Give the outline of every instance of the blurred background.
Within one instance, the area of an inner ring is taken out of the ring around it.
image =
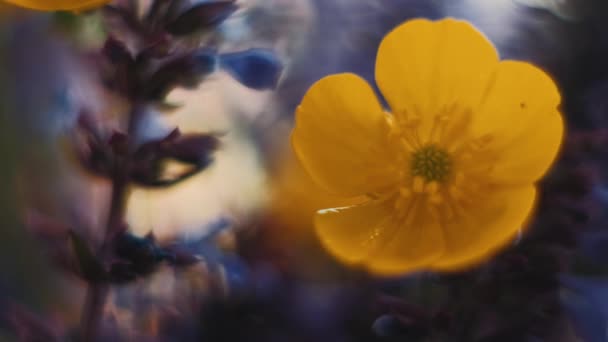
[[[201,261],[180,269],[161,263],[153,274],[113,287],[104,310],[100,340],[141,341],[608,341],[608,250],[606,166],[608,132],[608,2],[598,0],[238,0],[238,9],[209,35],[219,51],[230,52],[253,48],[271,48],[283,65],[276,89],[259,91],[245,86],[224,70],[215,71],[196,87],[175,89],[166,96],[172,113],[164,115],[159,108],[148,108],[139,137],[144,142],[162,137],[177,127],[184,133],[220,133],[221,145],[208,169],[169,188],[132,187],[126,206],[126,219],[133,236],[142,237],[152,232],[159,246],[177,245]],[[349,204],[317,189],[292,156],[289,140],[294,111],[308,87],[324,75],[352,71],[372,82],[375,55],[382,36],[407,19],[421,17],[436,19],[448,16],[469,20],[490,38],[503,58],[531,61],[552,75],[561,90],[568,133],[559,161],[541,185],[542,201],[531,229],[517,244],[486,264],[460,274],[419,274],[390,279],[378,278],[336,263],[318,244],[312,226],[312,214],[319,209]],[[67,341],[74,336],[85,296],[86,283],[58,266],[51,256],[65,238],[60,233],[65,226],[92,241],[102,238],[110,197],[110,183],[81,169],[69,148],[82,107],[95,114],[97,124],[114,128],[117,117],[126,110],[125,103],[104,90],[91,63],[91,52],[99,50],[111,30],[99,13],[39,13],[2,4],[0,11],[0,149],[2,153],[0,212],[3,224],[0,242],[0,341]]]

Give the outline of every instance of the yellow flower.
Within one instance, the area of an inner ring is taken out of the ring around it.
[[[274,220],[278,221],[283,233],[277,238],[292,238],[295,242],[309,236],[316,241],[316,237],[310,236],[312,231],[314,213],[321,209],[328,207],[354,205],[366,200],[365,196],[350,198],[329,193],[312,180],[308,173],[304,170],[290,148],[285,150],[276,151],[279,156],[270,171],[270,196],[269,211]]]
[[[109,0],[4,0],[7,2],[22,7],[36,10],[49,11],[57,11],[66,10],[75,11],[92,9],[103,5],[111,1]]]
[[[278,246],[289,246],[281,258],[301,276],[320,277],[328,277],[341,276],[335,272],[335,264],[327,262],[327,255],[323,253],[313,229],[313,216],[316,211],[328,207],[352,205],[360,203],[365,199],[364,195],[356,198],[347,198],[328,193],[314,182],[302,167],[288,144],[273,151],[273,156],[277,157],[269,167],[269,182],[270,196],[263,225],[271,244]]]
[[[368,200],[360,205],[319,211],[315,217],[317,232],[324,246],[343,262],[362,265],[373,272],[391,275],[426,269],[443,270],[459,269],[485,260],[515,237],[533,210],[536,195],[535,182],[541,178],[557,155],[563,136],[563,122],[558,110],[560,95],[553,81],[541,70],[527,63],[514,61],[500,61],[493,45],[469,23],[452,19],[433,21],[418,19],[402,24],[387,35],[380,44],[376,61],[375,80],[393,113],[385,112],[370,85],[354,74],[338,74],[323,78],[309,89],[297,110],[295,127],[292,133],[292,145],[303,166],[315,181],[328,190],[344,196],[366,195]]]

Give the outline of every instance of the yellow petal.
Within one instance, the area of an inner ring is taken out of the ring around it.
[[[395,211],[393,201],[371,201],[361,205],[320,211],[315,218],[315,225],[321,241],[328,251],[345,263],[362,265],[374,273],[385,275],[399,275],[419,270],[428,267],[432,261],[439,257],[443,252],[444,245],[441,231],[438,223],[434,216],[423,211],[424,207],[416,208],[410,212],[411,220],[404,220],[403,211]]]
[[[370,86],[361,78],[353,74],[339,74],[322,78],[308,90],[296,112],[296,124],[292,134],[292,144],[298,158],[305,169],[319,185],[334,193],[345,195],[358,195],[376,191],[391,185],[396,179],[395,160],[391,151],[394,147],[388,144],[389,128],[385,114]]]
[[[429,211],[429,207],[425,205],[415,206],[410,213],[411,217],[405,223],[393,220],[391,223],[397,227],[393,236],[376,254],[372,254],[366,261],[366,265],[369,270],[374,273],[387,276],[402,275],[422,270],[429,269],[431,264],[443,254],[445,249],[445,240],[437,217]]]
[[[284,230],[281,237],[287,236],[295,239],[313,234],[313,217],[319,209],[341,206],[348,206],[368,201],[364,195],[354,198],[337,196],[328,193],[318,186],[305,171],[295,157],[291,148],[281,152],[276,164],[270,171],[270,213],[274,220],[279,221],[279,226],[283,226]]]
[[[387,235],[391,227],[387,227],[387,223],[392,219],[393,209],[389,202],[383,201],[370,201],[360,205],[329,209],[319,211],[315,217],[315,228],[321,242],[328,251],[341,261],[351,264],[361,263],[372,251],[385,242],[386,239],[391,237]]]
[[[473,120],[472,131],[479,135],[488,134],[492,136],[492,148],[499,159],[490,177],[496,181],[511,184],[524,184],[536,181],[546,172],[556,157],[561,144],[564,132],[564,127],[561,115],[557,109],[560,103],[560,94],[553,80],[541,70],[528,63],[511,61],[500,62],[493,80],[488,88],[486,97],[477,111]]]
[[[111,0],[4,0],[7,2],[23,7],[31,9],[46,11],[75,10],[83,10],[90,9],[101,6],[109,2]]]
[[[459,215],[454,221],[443,222],[443,228],[446,244],[445,254],[433,264],[433,268],[440,270],[457,270],[484,261],[510,242],[524,226],[534,207],[536,191],[533,185],[528,186],[496,189],[487,192],[487,195],[471,204],[463,215]]]
[[[456,110],[466,110],[467,106],[478,103],[489,78],[498,62],[498,55],[494,47],[480,32],[467,22],[450,19],[446,19],[435,22],[423,19],[417,19],[406,22],[389,33],[380,44],[376,64],[376,81],[396,117],[406,112],[418,115],[425,123],[425,129],[429,128],[435,115],[445,112],[449,114],[457,106]]]

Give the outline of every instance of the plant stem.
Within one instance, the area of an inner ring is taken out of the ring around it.
[[[81,321],[81,325],[83,341],[91,342],[95,340],[98,333],[98,328],[99,322],[103,315],[103,311],[107,295],[109,291],[109,285],[90,283],[88,287],[84,306]],[[112,181],[112,193],[110,203],[110,208],[103,242],[99,250],[98,255],[103,259],[111,249],[111,242],[113,237],[119,230],[122,224],[124,213],[127,183],[122,176],[117,172]]]
[[[97,254],[102,261],[113,251],[113,239],[123,228],[124,216],[128,194],[129,174],[129,154],[124,158],[116,158],[112,180],[112,190],[106,227],[102,243]],[[84,306],[81,317],[80,327],[82,342],[92,342],[96,340],[98,336],[99,323],[103,315],[106,300],[110,289],[110,285],[105,283],[99,284],[89,283]],[[136,131],[136,127],[141,117],[142,107],[138,105],[134,104],[129,116],[128,129],[128,136],[132,137]],[[131,151],[132,146],[129,146],[129,151]]]
[[[81,326],[81,341],[86,342],[84,341],[90,342],[95,341],[98,334],[98,326],[101,316],[102,318],[105,301],[108,291],[108,285],[102,285],[90,284],[87,290],[85,302],[80,324]]]

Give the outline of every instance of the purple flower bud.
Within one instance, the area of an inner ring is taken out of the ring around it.
[[[224,54],[220,55],[220,67],[228,72],[238,81],[247,87],[259,90],[271,89],[275,87],[278,82],[282,70],[282,66],[276,55],[269,50],[259,49],[252,49],[244,51]]]
[[[143,96],[148,99],[155,100],[163,99],[171,90],[177,87],[184,87],[189,88],[194,87],[206,76],[215,70],[216,61],[215,52],[211,50],[206,49],[190,54],[176,58],[163,65],[149,78],[142,85],[143,91]]]
[[[164,138],[147,143],[141,146],[134,154],[131,176],[133,181],[143,186],[156,187],[170,186],[188,178],[196,174],[206,168],[212,162],[212,153],[219,147],[219,140],[216,136],[207,134],[193,134],[186,136],[180,136],[178,130],[175,130]],[[190,167],[181,173],[167,178],[163,174],[165,164],[170,161],[176,161],[188,164]]]
[[[83,168],[88,171],[99,176],[107,177],[111,174],[113,162],[113,158],[110,144],[103,139],[102,135],[97,129],[92,119],[87,114],[81,114],[78,120],[73,144],[75,156]]]
[[[190,135],[181,137],[165,148],[164,154],[168,157],[184,162],[202,166],[207,165],[210,160],[210,154],[218,148],[220,143],[218,138],[215,135]]]
[[[113,37],[109,37],[106,41],[102,50],[102,52],[108,59],[111,63],[116,64],[128,64],[132,62],[133,58],[131,54],[124,43]]]
[[[199,31],[213,27],[219,24],[231,15],[238,8],[236,5],[234,0],[227,0],[223,1],[217,1],[201,3],[191,8],[180,15],[174,20],[168,24],[166,28],[171,34],[179,36],[191,34]]]

